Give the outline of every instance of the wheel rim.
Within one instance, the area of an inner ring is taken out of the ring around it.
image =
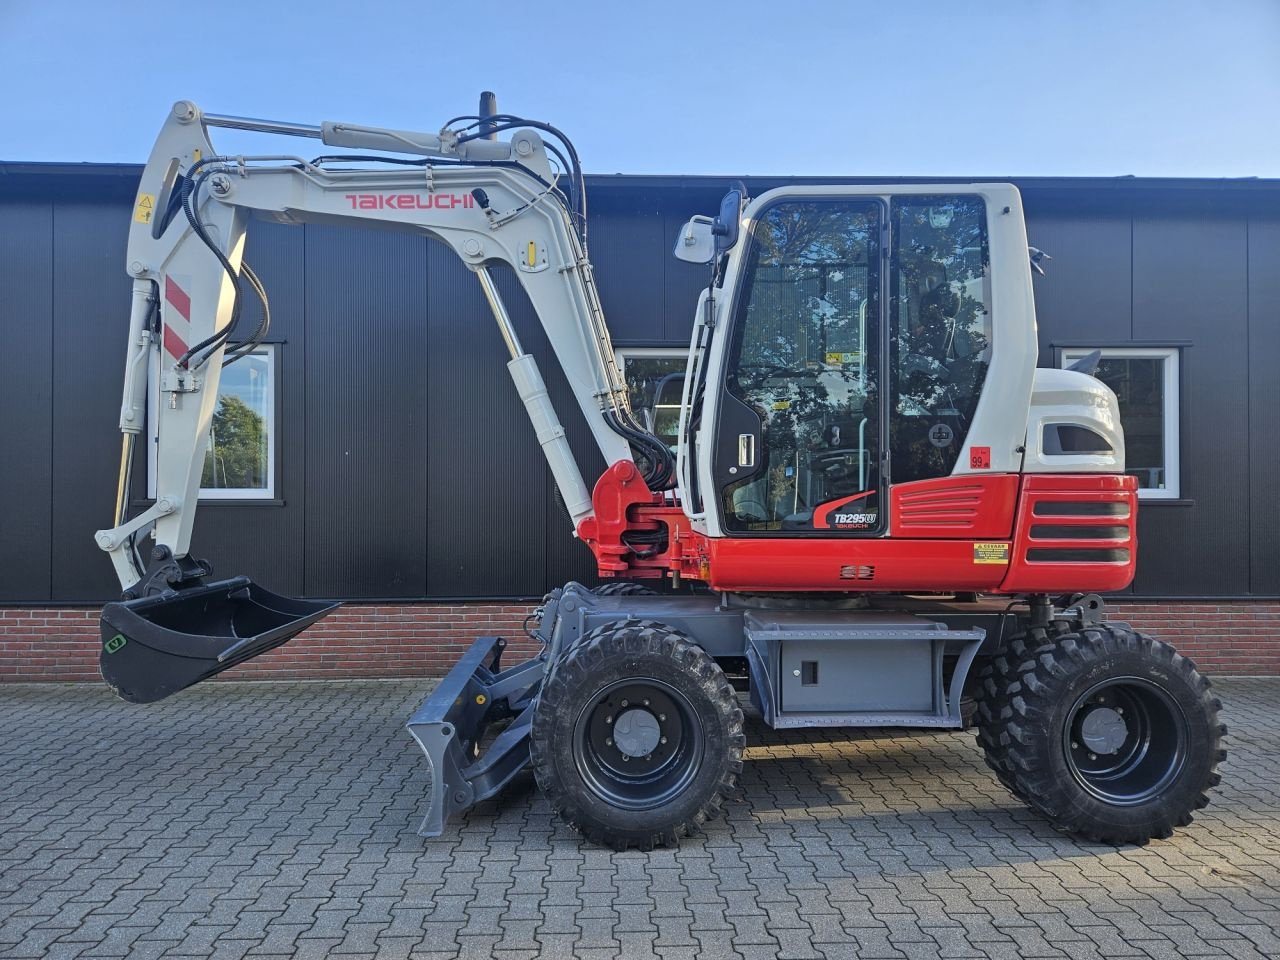
[[[1145,679],[1122,676],[1097,683],[1076,700],[1068,714],[1063,733],[1063,747],[1068,767],[1076,781],[1090,794],[1112,805],[1129,806],[1140,804],[1160,794],[1181,773],[1186,761],[1187,721],[1181,708],[1166,691]]]
[[[649,678],[631,678],[605,686],[584,706],[575,723],[573,742],[574,763],[587,786],[597,797],[616,807],[636,811],[656,808],[670,802],[688,786],[699,769],[703,754],[703,732],[691,702],[679,691],[663,681]]]

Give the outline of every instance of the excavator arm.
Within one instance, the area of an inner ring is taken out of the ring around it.
[[[266,291],[242,256],[250,215],[285,223],[351,224],[424,234],[449,246],[476,276],[511,356],[507,366],[577,532],[595,530],[593,501],[534,358],[522,345],[490,272],[495,263],[509,266],[528,295],[606,464],[644,480],[645,496],[659,501],[675,479],[672,453],[635,421],[617,364],[586,253],[581,174],[571,144],[551,126],[503,115],[459,118],[436,135],[326,122],[318,126],[203,114],[189,101],[179,101],[164,124],[141,179],[130,227],[127,264],[134,285],[120,419],[123,442],[114,522],[95,537],[112,559],[124,596],[102,610],[102,675],[121,696],[135,702],[155,701],[280,645],[334,609],[336,604],[281,597],[242,576],[212,582],[210,564],[191,556],[191,536],[223,367],[252,351],[266,335],[271,320]],[[209,138],[215,128],[231,128],[310,140],[341,150],[310,159],[288,154],[222,156]],[[154,414],[156,493],[151,507],[128,516],[129,472],[150,407]],[[262,303],[262,320],[247,320],[255,293]],[[155,541],[145,557],[139,546],[149,532]],[[539,128],[562,141],[560,148],[543,140]]]
[[[522,346],[489,271],[494,263],[510,265],[536,311],[606,464],[632,460],[634,443],[649,467],[650,486],[669,485],[672,470],[665,447],[642,431],[632,416],[595,286],[580,222],[584,210],[567,201],[556,180],[575,171],[554,172],[540,132],[501,116],[487,125],[513,128],[508,139],[485,139],[483,123],[431,134],[331,123],[316,126],[204,114],[192,103],[180,100],[168,117],[143,173],[130,231],[127,262],[134,286],[120,423],[124,441],[114,524],[96,534],[98,545],[110,555],[125,594],[140,597],[198,580],[209,572],[188,556],[201,476],[222,366],[243,354],[266,332],[247,322],[251,295],[262,287],[242,260],[246,226],[250,214],[288,224],[319,222],[403,230],[425,234],[448,245],[477,277],[511,356],[508,368],[575,526],[592,515],[591,497],[534,358]],[[126,518],[127,479],[133,442],[144,426],[149,370],[159,355],[156,475],[155,504],[132,518]],[[216,153],[209,131],[220,126],[320,141],[329,146],[366,152],[306,159],[290,155],[226,156]],[[153,569],[145,569],[136,545],[154,528]],[[416,157],[369,156],[366,151],[391,151]]]

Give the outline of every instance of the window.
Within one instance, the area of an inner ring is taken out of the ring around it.
[[[977,406],[991,357],[990,269],[985,204],[980,196],[896,196],[892,202],[893,238],[890,285],[891,358],[896,406],[891,423],[892,480],[894,484],[949,475],[956,465]]]
[[[674,449],[677,445],[680,408],[684,375],[687,363],[687,352],[660,348],[634,348],[618,351],[617,355],[628,390],[633,411],[645,427]]]
[[[880,241],[883,207],[879,200],[782,200],[763,211],[755,223],[738,304],[718,432],[740,440],[721,487],[726,528],[736,532],[782,533],[843,531],[863,535],[876,532],[882,523],[876,465],[880,441],[878,385],[880,373]]]
[[[1116,393],[1125,438],[1126,472],[1138,478],[1140,496],[1146,499],[1177,499],[1180,495],[1179,459],[1179,352],[1176,348],[1103,348],[1101,361],[1095,375]],[[1093,347],[1062,349],[1060,363],[1065,368],[1092,352]]]
[[[200,494],[203,499],[228,499],[247,500],[275,498],[275,432],[276,352],[274,346],[263,346],[223,369],[202,475]],[[153,456],[149,469],[149,495],[155,497],[155,464]],[[156,411],[153,405],[150,418],[153,451],[156,443]]]

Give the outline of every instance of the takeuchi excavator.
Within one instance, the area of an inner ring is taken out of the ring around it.
[[[208,114],[181,100],[167,117],[142,175],[130,226],[127,269],[134,282],[120,421],[124,441],[114,522],[96,535],[125,592],[102,610],[102,676],[126,701],[155,702],[286,642],[337,605],[278,596],[244,576],[217,580],[189,546],[221,373],[267,336],[268,294],[242,255],[249,217],[406,230],[445,243],[477,278],[511,358],[507,366],[579,540],[594,554],[603,587],[569,583],[548,593],[530,623],[541,652],[523,663],[503,665],[504,638],[478,638],[407,722],[431,766],[421,834],[439,835],[449,817],[497,793],[528,767],[560,816],[592,840],[620,848],[671,844],[717,815],[743,767],[745,704],[772,728],[973,726],[999,781],[1061,830],[1109,843],[1144,842],[1188,823],[1217,783],[1225,730],[1207,680],[1168,644],[1106,618],[1100,594],[1129,586],[1136,568],[1137,481],[1126,473],[1117,399],[1083,360],[1074,370],[1038,369],[1033,269],[1019,192],[1009,183],[788,186],[751,198],[737,185],[711,215],[693,217],[679,233],[674,256],[706,267],[684,374],[666,389],[680,394],[678,440],[670,446],[647,429],[619,371],[587,252],[585,183],[573,143],[552,125],[483,108],[426,133],[331,122],[314,125]],[[590,485],[574,458],[534,357],[523,348],[493,279],[495,267],[511,271],[530,300],[608,469]],[[209,137],[219,127],[321,142],[320,155],[220,155]],[[157,442],[155,502],[129,517],[127,495],[134,443],[151,418]]]

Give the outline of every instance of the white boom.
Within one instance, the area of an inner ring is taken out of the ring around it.
[[[127,590],[145,575],[133,543],[154,524],[155,540],[178,559],[187,556],[203,465],[224,356],[235,344],[228,335],[239,294],[232,273],[239,273],[249,213],[286,223],[340,222],[420,232],[447,244],[477,276],[511,356],[508,368],[575,525],[592,513],[591,498],[535,361],[522,346],[487,268],[495,262],[510,264],[533,305],[606,463],[633,458],[629,440],[608,422],[611,415],[631,423],[626,388],[617,365],[587,256],[566,207],[553,194],[555,179],[542,138],[532,129],[515,129],[508,140],[465,139],[448,129],[438,135],[333,123],[315,126],[203,114],[189,101],[179,101],[167,119],[142,175],[128,245],[128,269],[135,284],[120,422],[124,442],[114,527],[96,533],[97,544],[111,555],[120,583]],[[218,156],[209,138],[209,127],[225,127],[317,139],[330,146],[409,153],[437,159],[412,165],[351,169],[293,156]],[[148,510],[126,521],[127,476],[134,438],[143,429],[152,354],[160,355],[156,501]],[[233,333],[243,342],[251,325],[243,322]],[[182,209],[185,195],[194,220]]]

